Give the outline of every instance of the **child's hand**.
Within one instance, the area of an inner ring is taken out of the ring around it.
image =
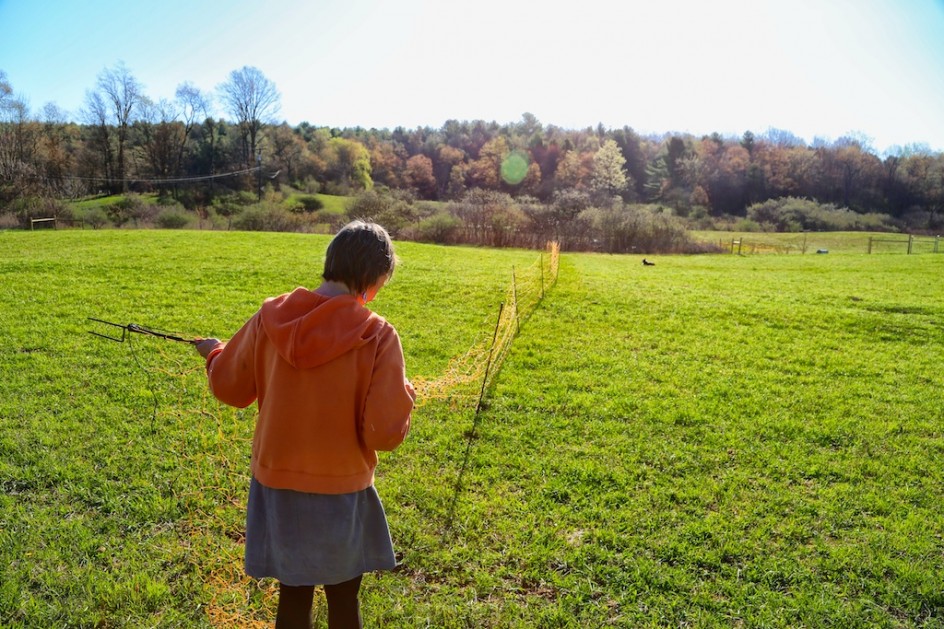
[[[222,342],[218,339],[214,338],[209,338],[205,339],[200,339],[195,345],[195,347],[198,352],[203,358],[207,358],[210,352],[218,346]]]

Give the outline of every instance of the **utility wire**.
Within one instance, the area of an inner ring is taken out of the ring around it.
[[[161,184],[172,183],[183,183],[216,179],[235,176],[257,172],[261,170],[259,166],[248,169],[219,174],[190,177],[160,178],[118,178],[96,177],[86,177],[67,175],[58,178],[63,179],[83,181],[98,181],[116,183],[120,182]],[[36,180],[42,179],[49,179],[49,177],[38,177],[34,176],[29,178]]]

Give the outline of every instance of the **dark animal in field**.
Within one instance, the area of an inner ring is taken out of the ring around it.
[[[645,266],[654,266],[655,264],[655,262],[648,261],[648,260],[644,258],[641,263]]]

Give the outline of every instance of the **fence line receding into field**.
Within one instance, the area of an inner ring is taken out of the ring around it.
[[[761,236],[753,237],[739,236],[728,241],[718,240],[718,248],[736,255],[764,254],[814,253],[821,254],[828,253],[829,249],[813,242],[814,238],[802,233],[791,238],[785,235],[765,239]],[[863,249],[855,249],[869,253],[896,253],[907,254],[932,253],[944,253],[944,247],[941,243],[941,236],[919,236],[903,234],[878,235],[862,236],[860,245]],[[851,250],[846,244],[842,250],[847,252]],[[821,236],[822,232],[811,236]]]
[[[549,242],[546,256],[543,252],[538,260],[528,268],[522,270],[511,268],[511,282],[505,292],[504,299],[499,306],[496,324],[483,332],[466,353],[452,361],[441,376],[435,379],[414,378],[414,384],[420,404],[431,399],[473,399],[478,394],[478,404],[500,367],[511,346],[512,341],[519,331],[521,322],[533,313],[547,291],[556,282],[559,262],[559,243]]]

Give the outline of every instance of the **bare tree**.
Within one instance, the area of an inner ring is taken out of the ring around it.
[[[9,186],[5,192],[15,191],[13,196],[36,193],[38,186],[36,171],[39,160],[38,148],[40,143],[41,129],[31,115],[27,101],[16,95],[0,75],[0,183]]]
[[[82,116],[91,129],[91,136],[86,146],[93,153],[98,154],[98,159],[89,159],[87,163],[90,169],[100,170],[101,175],[112,188],[114,173],[114,156],[112,145],[110,118],[107,105],[99,92],[87,91],[85,107]],[[97,160],[98,168],[94,167]],[[92,176],[97,172],[91,172]]]
[[[48,188],[61,196],[75,197],[76,187],[73,180],[67,177],[70,171],[71,159],[65,129],[68,115],[53,102],[47,102],[42,109],[43,140],[45,151],[45,177]]]
[[[185,82],[177,87],[175,95],[180,114],[181,121],[183,125],[183,135],[178,147],[177,158],[177,170],[183,172],[183,159],[187,144],[190,138],[191,134],[199,119],[207,119],[210,107],[210,97],[206,95],[198,88],[189,82]]]
[[[7,76],[5,71],[0,70],[0,106],[2,106],[7,98],[11,97],[13,92],[12,87],[8,81]]]
[[[110,106],[114,121],[117,144],[116,176],[120,181],[122,190],[127,190],[126,169],[126,149],[130,127],[133,118],[144,99],[143,88],[123,62],[119,62],[113,69],[105,69],[98,77],[98,87],[105,100]]]
[[[144,98],[140,104],[140,119],[135,125],[140,129],[143,148],[148,161],[148,167],[153,175],[163,179],[179,173],[178,147],[183,143],[184,128],[178,119],[179,112],[174,104],[162,99],[156,103]]]
[[[253,157],[257,154],[259,134],[264,125],[272,121],[280,108],[280,95],[275,86],[259,69],[251,66],[246,66],[230,73],[229,80],[219,86],[222,101],[235,119],[239,127],[241,137],[243,158],[248,168],[252,166]]]
[[[14,98],[13,90],[4,71],[0,70],[0,182],[12,181],[15,168],[15,136],[12,132],[13,125],[17,112],[21,107],[21,103]]]

